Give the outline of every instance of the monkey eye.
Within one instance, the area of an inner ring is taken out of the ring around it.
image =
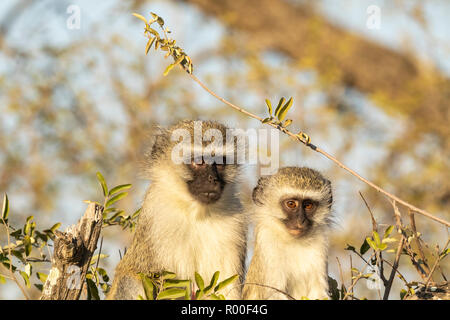
[[[291,210],[294,210],[298,208],[299,206],[299,201],[294,199],[289,199],[284,202],[285,207]]]
[[[316,208],[316,204],[311,200],[307,199],[303,201],[302,204],[303,209],[307,212],[311,212]]]

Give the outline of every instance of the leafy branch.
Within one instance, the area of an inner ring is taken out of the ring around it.
[[[155,13],[151,13],[153,19],[148,21],[140,14],[134,13],[133,15],[145,22],[145,29],[144,33],[149,39],[146,46],[146,55],[154,42],[160,44],[155,46],[155,51],[159,47],[164,51],[168,51],[165,57],[172,56],[175,62],[168,66],[164,74],[165,76],[175,65],[180,65],[188,73],[190,77],[209,93],[217,99],[232,108],[248,116],[258,120],[279,130],[287,135],[296,141],[299,141],[313,150],[321,154],[354,176],[379,192],[383,194],[393,201],[402,205],[408,208],[412,211],[427,217],[444,225],[450,228],[450,222],[435,216],[430,213],[411,204],[390,193],[357,173],[348,167],[331,155],[317,146],[311,143],[310,137],[306,134],[302,132],[296,134],[288,130],[286,123],[280,125],[280,112],[283,108],[283,119],[289,108],[285,103],[276,115],[276,122],[270,113],[268,118],[262,118],[226,100],[218,95],[209,88],[193,74],[192,61],[181,48],[175,45],[175,40],[168,37],[169,30],[164,27],[164,20]],[[157,21],[164,34],[164,38],[160,36],[158,32],[150,26]],[[289,121],[288,125],[293,122]]]

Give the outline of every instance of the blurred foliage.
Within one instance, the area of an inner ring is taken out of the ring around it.
[[[447,218],[450,198],[450,139],[448,98],[450,91],[449,79],[438,68],[420,60],[418,53],[407,47],[402,54],[340,28],[320,14],[320,2],[304,1],[275,1],[268,7],[265,2],[188,0],[167,2],[138,0],[126,2],[112,1],[103,6],[82,4],[81,30],[65,29],[68,1],[17,1],[4,7],[0,19],[0,192],[9,194],[17,212],[7,219],[13,227],[27,223],[37,241],[32,244],[32,253],[45,241],[36,234],[45,232],[32,227],[35,219],[44,225],[53,226],[55,221],[71,224],[82,207],[76,199],[95,199],[95,171],[107,172],[111,181],[130,181],[139,191],[144,188],[137,172],[153,125],[164,125],[183,118],[220,119],[237,127],[249,127],[258,125],[206,96],[181,72],[173,71],[163,78],[166,65],[158,54],[142,56],[141,23],[129,13],[157,11],[154,7],[162,6],[181,46],[187,49],[199,75],[212,87],[222,92],[224,97],[262,116],[264,98],[275,101],[276,97],[292,96],[298,105],[290,111],[291,126],[306,132],[320,145],[384,188],[419,207]],[[318,156],[287,140],[280,141],[281,164],[319,163],[338,187],[343,184],[346,195],[338,210],[346,213],[342,219],[343,229],[334,233],[331,255],[341,255],[345,243],[356,243],[371,233],[366,229],[363,205],[355,191],[365,187],[327,162],[318,162]],[[423,1],[396,1],[386,5],[392,15],[402,14],[419,25],[426,37],[430,51],[443,41],[432,37]],[[386,225],[393,224],[389,203],[375,192],[367,190],[368,200]],[[442,230],[424,219],[418,218],[423,236],[430,242],[442,241]],[[125,212],[133,212],[142,200],[142,192],[132,192],[122,201]],[[126,222],[121,210],[110,210],[106,221],[113,225]],[[258,173],[254,169],[247,179],[243,194],[248,194]],[[24,245],[20,243],[21,256],[28,262]],[[14,240],[27,242],[23,227],[19,238]],[[0,241],[7,243],[7,235],[1,230]],[[113,236],[126,239],[127,233]],[[23,39],[33,29],[33,36]],[[211,33],[218,36],[211,41]]]

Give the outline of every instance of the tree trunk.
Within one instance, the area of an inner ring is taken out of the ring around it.
[[[96,249],[99,236],[101,232],[103,207],[93,203],[90,203],[83,216],[78,223],[67,228],[65,232],[56,231],[56,238],[54,242],[54,250],[52,260],[52,267],[42,291],[41,300],[76,300],[80,297],[90,263],[92,257]]]

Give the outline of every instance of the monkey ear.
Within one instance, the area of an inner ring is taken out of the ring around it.
[[[168,140],[168,132],[167,130],[160,127],[157,127],[155,132],[153,136],[153,142],[150,155],[154,159],[162,154],[164,150],[166,150],[169,141]]]
[[[262,195],[263,186],[267,178],[265,178],[261,177],[258,181],[257,186],[253,189],[252,196],[253,202],[258,205],[263,205],[263,202],[261,201]]]

